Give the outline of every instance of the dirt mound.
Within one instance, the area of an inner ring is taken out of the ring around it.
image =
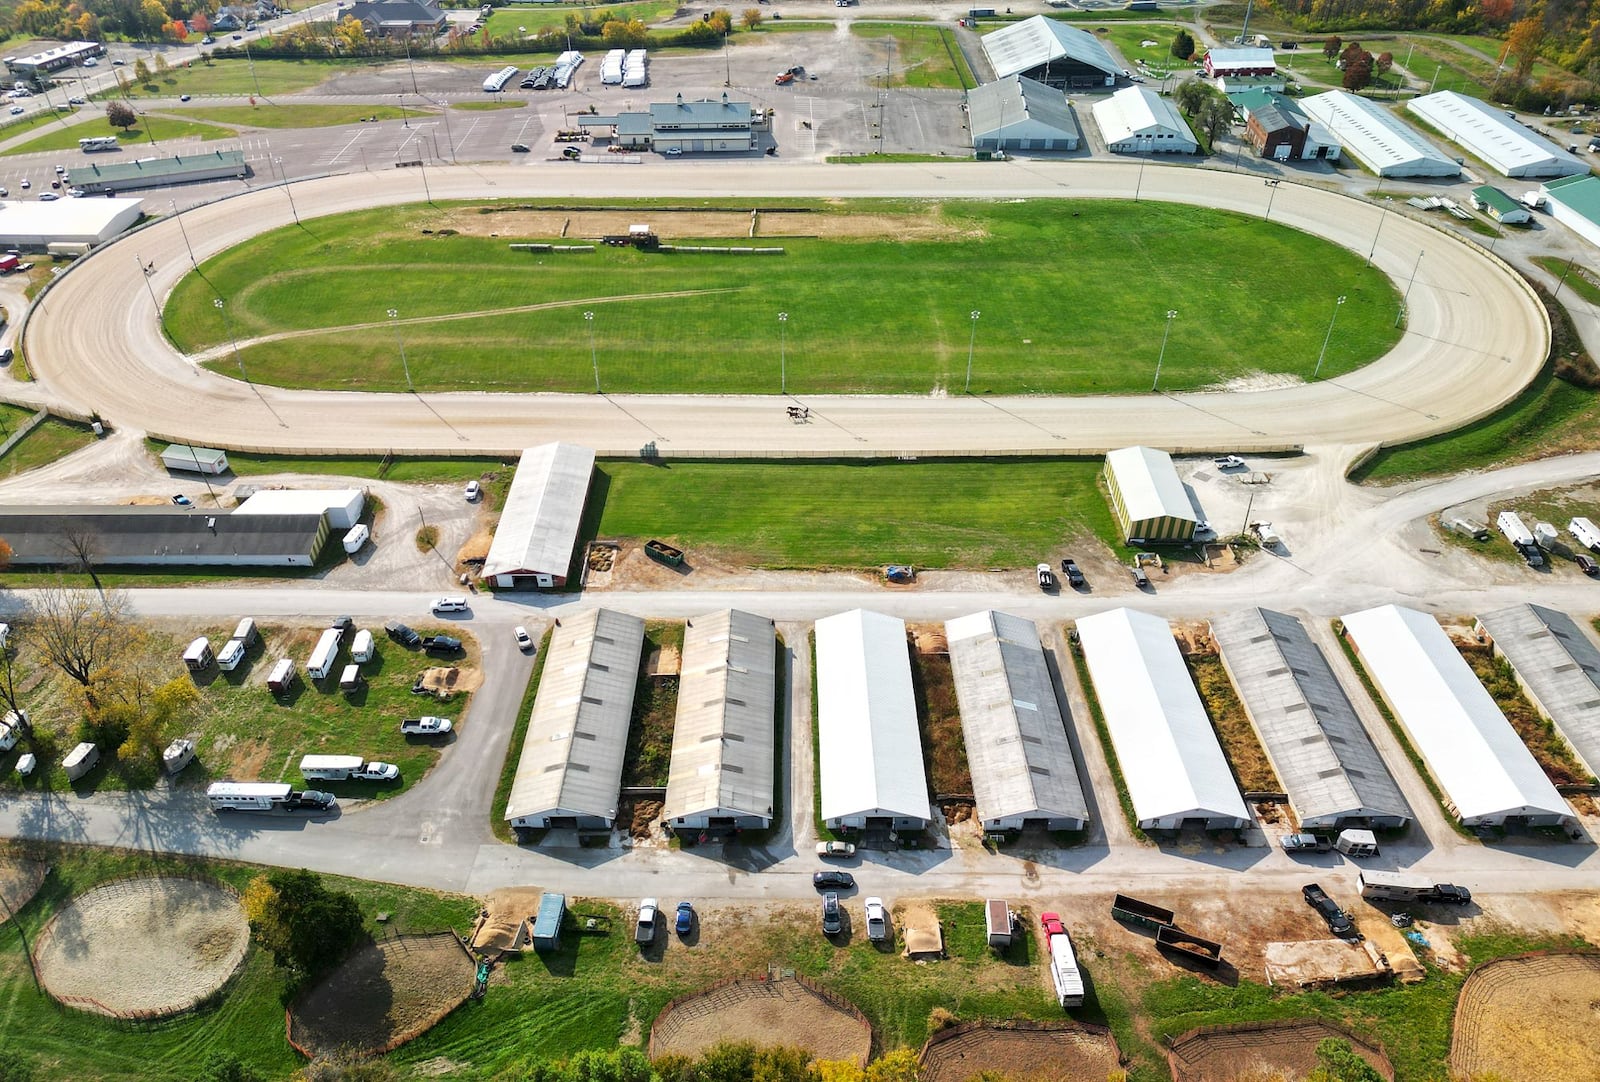
[[[1280,1071],[1291,1077],[1301,1077],[1317,1066],[1315,1051],[1318,1042],[1329,1037],[1344,1039],[1387,1080],[1394,1079],[1394,1070],[1382,1048],[1357,1036],[1320,1022],[1304,1020],[1296,1021],[1249,1023],[1195,1029],[1172,1041],[1167,1054],[1174,1082],[1231,1082],[1245,1072]]]
[[[480,919],[471,941],[472,948],[485,956],[511,948],[519,928],[525,920],[531,921],[537,913],[543,891],[535,888],[504,888],[490,892],[484,902]]]
[[[818,1060],[851,1060],[865,1066],[872,1044],[871,1027],[855,1009],[795,979],[767,980],[755,978],[735,980],[669,1004],[660,1014],[652,1028],[649,1047],[652,1057],[667,1054],[695,1055],[716,1044],[726,1042],[749,1042],[764,1046],[793,1046],[803,1048]]]
[[[236,895],[224,886],[182,878],[143,878],[117,881],[97,887],[74,899],[53,918],[36,942],[35,955],[41,981],[57,1000],[80,1009],[120,1017],[153,1017],[181,1012],[198,1004],[221,988],[244,959],[249,939],[249,926]]]
[[[17,911],[23,908],[40,889],[49,870],[49,865],[44,862],[32,860],[21,857],[0,855],[0,896],[7,902],[7,908],[0,910],[0,924],[4,924]]]
[[[290,1008],[290,1042],[306,1056],[347,1049],[363,1055],[385,1053],[428,1030],[468,998],[475,984],[476,965],[453,933],[446,932],[427,936],[403,936],[364,946]]]
[[[1477,968],[1465,981],[1459,997],[1452,1037],[1450,1063],[1453,1073],[1465,1077],[1496,1075],[1525,1082],[1565,1082],[1572,1079],[1600,1077],[1600,1032],[1594,1025],[1595,1005],[1600,999],[1600,954],[1553,954],[1501,959]]]
[[[1065,1023],[1042,1023],[1031,1026],[962,1025],[932,1035],[920,1055],[922,1082],[964,1082],[989,1071],[1016,1082],[1104,1082],[1119,1065],[1119,1054],[1115,1041],[1107,1031]]]

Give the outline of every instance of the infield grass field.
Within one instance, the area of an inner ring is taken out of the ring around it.
[[[23,154],[54,150],[77,150],[80,138],[114,135],[123,149],[131,151],[145,150],[153,155],[175,153],[164,146],[167,142],[195,138],[207,141],[233,137],[238,133],[230,128],[195,121],[148,115],[139,116],[137,125],[128,129],[112,128],[107,121],[89,121],[70,127],[53,129],[8,150],[6,154]]]
[[[1333,298],[1347,295],[1322,372],[1326,378],[1367,364],[1396,342],[1397,291],[1359,256],[1297,230],[1231,213],[1145,202],[1040,200],[1008,202],[797,204],[792,213],[761,212],[753,239],[749,203],[694,206],[451,205],[378,209],[275,230],[206,261],[208,281],[228,283],[228,308],[252,380],[285,386],[374,391],[405,390],[398,330],[416,390],[594,391],[594,366],[607,393],[779,393],[782,366],[790,393],[960,393],[971,350],[973,394],[1119,394],[1150,390],[1168,309],[1175,311],[1160,387],[1172,392],[1265,375],[1308,378],[1317,360]],[[512,251],[511,241],[589,242],[647,221],[670,243],[782,247],[776,255],[658,253],[603,247],[579,254]],[[209,282],[193,274],[178,285],[166,306],[166,326],[179,348],[195,353],[228,343]],[[217,356],[217,370],[232,371],[232,357]]]
[[[368,104],[336,105],[277,104],[264,101],[254,106],[231,106],[170,110],[171,114],[188,117],[202,123],[278,129],[296,129],[357,124],[367,117],[375,117],[380,121],[424,116],[438,113],[435,109]]]

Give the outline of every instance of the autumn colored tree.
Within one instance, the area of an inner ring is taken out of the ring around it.
[[[1536,61],[1545,37],[1545,28],[1542,18],[1531,14],[1512,25],[1507,38],[1508,55],[1514,58],[1514,73],[1518,82],[1526,81]]]
[[[759,8],[746,8],[741,15],[741,22],[745,30],[755,30],[762,24],[764,16]]]
[[[164,36],[175,42],[183,42],[188,36],[187,26],[180,20],[174,19],[167,24],[163,31]]]
[[[1339,55],[1342,47],[1342,39],[1337,35],[1330,35],[1325,41],[1323,45],[1323,55],[1330,60]]]
[[[1393,66],[1393,55],[1389,52],[1384,52],[1377,55],[1375,59],[1374,66],[1377,73],[1381,75],[1389,73]]]
[[[1478,6],[1482,18],[1486,24],[1495,27],[1504,27],[1509,23],[1514,10],[1514,0],[1481,0]]]
[[[190,28],[192,32],[204,35],[211,30],[211,24],[205,10],[198,10],[192,14],[188,22]]]
[[[1346,60],[1343,72],[1342,86],[1348,91],[1357,92],[1367,87],[1371,83],[1374,65],[1374,57],[1364,50],[1358,50],[1356,54]]]
[[[112,100],[107,103],[106,110],[107,120],[111,126],[125,130],[130,129],[137,121],[137,117],[134,111],[128,104],[119,100]]]

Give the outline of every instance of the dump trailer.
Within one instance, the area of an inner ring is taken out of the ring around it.
[[[1065,1008],[1082,1006],[1085,998],[1085,987],[1068,934],[1058,914],[1051,912],[1040,915],[1048,952],[1052,981],[1059,1004]]]
[[[1014,918],[1006,901],[990,899],[985,902],[986,929],[988,946],[1003,951],[1010,947],[1014,932]]]
[[[648,557],[669,567],[680,567],[684,560],[684,554],[682,550],[656,539],[651,539],[644,545],[644,551]]]
[[[545,893],[541,896],[532,931],[532,943],[536,951],[551,951],[559,949],[561,928],[565,913],[565,895],[554,893]]]
[[[1174,925],[1174,915],[1173,911],[1118,893],[1113,899],[1112,914],[1117,921],[1158,930],[1162,927]]]
[[[1437,902],[1464,905],[1471,901],[1471,892],[1466,888],[1447,883],[1441,884],[1427,876],[1400,872],[1364,871],[1358,874],[1358,884],[1362,897],[1367,900],[1430,903]]]
[[[1214,969],[1221,964],[1222,945],[1169,925],[1158,929],[1156,940],[1158,948],[1177,954],[1202,966]]]

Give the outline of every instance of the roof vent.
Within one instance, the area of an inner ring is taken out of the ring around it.
[[[216,518],[208,516],[206,520],[206,526],[212,533],[216,533]]]

